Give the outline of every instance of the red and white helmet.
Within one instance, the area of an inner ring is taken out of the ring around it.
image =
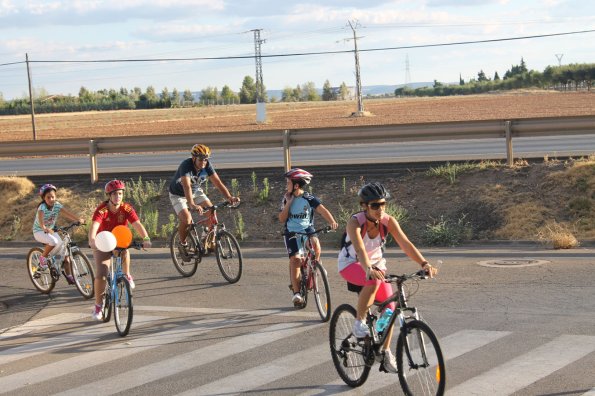
[[[120,190],[125,190],[125,185],[123,181],[117,180],[110,180],[105,186],[105,192],[106,194],[110,194],[115,191]]]
[[[306,171],[302,169],[298,168],[293,168],[286,172],[284,176],[289,179],[293,181],[302,181],[306,184],[309,184],[313,176],[313,175]]]

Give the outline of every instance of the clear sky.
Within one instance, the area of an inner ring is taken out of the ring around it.
[[[556,54],[562,55],[561,64],[595,62],[595,32],[581,34],[476,44],[372,51],[365,50],[392,47],[417,46],[551,34],[595,29],[595,0],[319,0],[315,1],[259,0],[0,0],[0,64],[24,61],[27,52],[31,61],[229,57],[254,55],[254,29],[262,29],[262,56],[314,52],[348,51],[353,49],[353,33],[347,22],[358,20],[357,34],[363,85],[396,84],[433,81],[458,82],[459,74],[466,80],[476,77],[481,69],[491,78],[497,70],[500,76],[523,57],[529,69],[541,71],[547,66],[559,64]],[[31,71],[34,89],[44,88],[50,94],[77,94],[82,85],[91,90],[141,87],[143,91],[151,84],[159,93],[163,88],[198,91],[208,86],[221,87],[228,84],[234,91],[239,91],[244,75],[255,76],[254,58],[242,59],[112,63],[31,63]],[[333,86],[355,84],[354,53],[263,58],[263,80],[267,89],[281,89],[311,81],[320,89],[327,78]],[[6,99],[18,98],[27,94],[27,75],[25,64],[0,65],[0,91]]]

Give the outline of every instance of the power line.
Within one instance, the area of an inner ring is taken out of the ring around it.
[[[567,32],[513,37],[493,39],[465,41],[458,42],[416,45],[392,47],[385,47],[365,49],[359,49],[360,52],[372,52],[422,48],[426,48],[463,45],[521,40],[580,34],[591,33],[595,32],[595,29]],[[88,60],[29,60],[29,63],[112,63],[135,62],[171,62],[188,61],[219,60],[252,59],[255,55],[244,55],[240,56],[202,57],[178,58],[156,58],[134,59],[110,59]],[[261,55],[262,58],[274,58],[304,56],[311,56],[333,54],[353,53],[355,50],[337,50],[335,51],[325,51],[294,53]],[[22,61],[0,64],[2,66],[26,63]]]

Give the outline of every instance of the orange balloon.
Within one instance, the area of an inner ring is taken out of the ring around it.
[[[112,230],[112,234],[115,236],[117,244],[116,246],[120,248],[128,248],[132,241],[132,233],[128,227],[123,225],[119,225]]]

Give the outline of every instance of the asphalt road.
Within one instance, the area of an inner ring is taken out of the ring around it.
[[[194,277],[182,278],[172,266],[167,248],[133,253],[133,269],[137,286],[134,295],[135,316],[130,335],[120,339],[112,323],[94,323],[90,318],[91,302],[82,300],[75,289],[62,280],[50,296],[41,295],[32,287],[25,270],[26,247],[0,247],[0,393],[19,395],[58,394],[197,394],[222,395],[241,393],[286,395],[352,393],[339,379],[332,363],[328,347],[328,324],[321,323],[313,305],[297,312],[291,305],[287,282],[287,261],[281,246],[244,249],[245,261],[243,277],[236,285],[227,284],[219,272],[213,257],[205,259]],[[554,251],[531,246],[502,245],[498,246],[423,250],[430,260],[444,259],[439,278],[422,282],[411,300],[436,332],[447,357],[447,382],[450,395],[579,395],[595,393],[595,325],[594,248]],[[401,394],[396,375],[380,374],[374,366],[367,382],[355,394]],[[322,258],[330,277],[333,305],[356,301],[336,272],[335,252],[326,252]],[[408,272],[417,268],[392,249],[388,254],[394,272]],[[502,265],[491,266],[490,260],[499,261]]]
[[[505,139],[482,139],[476,140],[439,141],[351,145],[299,147],[291,148],[292,163],[302,166],[363,163],[392,163],[467,160],[496,159],[506,159]],[[588,155],[595,152],[595,138],[591,135],[571,135],[534,138],[517,138],[513,140],[514,158],[542,158],[547,155],[551,158],[570,156]],[[59,157],[55,158],[0,159],[0,175],[24,175],[90,174],[90,160],[86,157]],[[98,156],[98,167],[99,173],[125,172],[174,170],[183,159],[187,158],[188,152],[164,153]],[[262,149],[217,150],[212,157],[218,169],[266,167],[283,167],[283,151],[279,148]]]

